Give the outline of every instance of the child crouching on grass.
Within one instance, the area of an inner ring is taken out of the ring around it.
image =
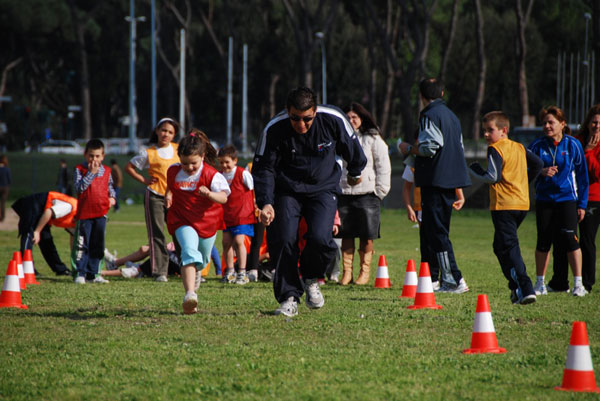
[[[530,279],[526,272],[526,268],[521,254],[517,232],[530,207],[528,182],[532,181],[542,169],[543,165],[542,160],[518,143],[508,139],[509,121],[505,114],[499,110],[487,113],[483,118],[482,122],[485,138],[488,144],[487,171],[482,168],[478,163],[471,164],[469,171],[472,177],[489,184],[490,209],[495,230],[493,248],[511,291],[511,301],[515,304],[528,304],[536,301],[536,296]]]
[[[242,285],[248,283],[249,279],[246,273],[246,265],[248,250],[245,245],[245,237],[254,237],[254,225],[256,221],[254,204],[253,179],[249,171],[237,166],[238,159],[235,147],[231,146],[225,146],[217,153],[222,173],[230,187],[231,193],[223,207],[226,228],[223,232],[222,242],[226,265],[226,270],[224,280]],[[234,264],[234,250],[237,255],[238,271],[233,280]]]
[[[197,312],[198,299],[196,294],[197,286],[196,275],[209,263],[211,253],[216,237],[217,230],[224,228],[222,204],[226,203],[230,190],[226,180],[213,166],[216,162],[216,152],[205,133],[193,128],[190,134],[180,140],[178,150],[180,163],[169,166],[167,173],[167,192],[165,196],[166,205],[169,210],[167,217],[167,227],[170,234],[176,238],[181,248],[181,273],[185,294],[182,307],[184,314],[192,314]]]

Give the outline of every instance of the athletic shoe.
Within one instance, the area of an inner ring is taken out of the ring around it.
[[[316,309],[321,308],[324,304],[324,299],[321,293],[318,281],[317,279],[305,279],[304,282],[305,287],[306,295],[305,301],[308,308],[312,309]]]
[[[139,275],[139,270],[136,268],[138,267],[125,267],[120,269],[122,277],[127,278],[133,278]]]
[[[565,290],[556,290],[551,287],[548,284],[546,287],[548,293],[569,293],[570,291],[570,289],[568,288]]]
[[[440,288],[439,292],[442,292],[458,294],[464,293],[469,291],[469,287],[468,287],[464,278],[461,278],[458,285],[454,286],[448,285],[444,282]]]
[[[235,281],[235,284],[242,285],[244,285],[248,283],[249,282],[249,278],[247,276],[245,271],[243,272],[237,273]]]
[[[114,263],[117,258],[117,252],[115,249],[114,254],[111,254],[107,248],[105,248],[104,251],[104,257],[106,262],[109,262]]]
[[[164,275],[160,275],[155,278],[156,283],[157,282],[168,282],[168,278]]]
[[[441,288],[440,287],[439,281],[432,281],[432,285],[433,291],[437,291]]]
[[[534,289],[535,295],[547,295],[548,293],[547,287],[546,286],[544,282],[536,282],[534,286]]]
[[[109,281],[105,279],[100,275],[97,275],[92,281],[92,283],[100,284],[104,284],[109,283]]]
[[[235,282],[236,278],[235,270],[233,269],[226,269],[225,272],[225,274],[221,280],[222,283],[231,283]]]
[[[297,303],[294,297],[289,297],[287,300],[280,303],[280,307],[278,308],[274,311],[274,315],[284,315],[290,317],[296,316],[298,313]]]
[[[536,302],[537,298],[535,294],[531,294],[522,298],[518,303],[522,305],[524,305],[534,303]]]
[[[517,294],[516,291],[517,290],[511,290],[510,293],[510,300],[512,303],[513,304],[517,304],[519,303],[519,299]]]
[[[77,276],[74,281],[75,284],[86,284],[86,282],[85,277],[81,276]]]
[[[247,275],[250,282],[257,282],[258,280],[258,270],[256,269],[252,269],[247,272]]]
[[[184,314],[193,314],[197,313],[198,298],[196,293],[187,293],[184,297],[183,303],[182,305]]]
[[[339,281],[339,273],[335,273],[330,276],[329,281],[331,281],[335,283],[338,283]]]
[[[582,286],[578,286],[573,288],[572,293],[573,296],[582,297],[586,295],[588,293],[586,289]]]

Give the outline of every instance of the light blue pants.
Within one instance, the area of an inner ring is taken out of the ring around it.
[[[181,265],[184,266],[194,264],[197,270],[202,270],[210,261],[211,251],[216,238],[216,234],[208,238],[200,238],[195,230],[189,226],[181,226],[176,230],[175,234],[181,248]]]

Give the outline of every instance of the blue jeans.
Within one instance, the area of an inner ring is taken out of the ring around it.
[[[106,217],[103,216],[98,218],[79,220],[77,224],[72,253],[74,258],[78,276],[85,277],[89,280],[93,280],[99,272],[100,264],[104,257],[105,239]]]

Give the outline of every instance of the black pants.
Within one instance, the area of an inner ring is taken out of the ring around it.
[[[452,209],[452,205],[455,200],[455,189],[447,189],[435,187],[422,187],[421,192],[422,214],[422,221],[420,232],[421,262],[426,262],[429,264],[432,281],[437,281],[441,272],[441,281],[453,285],[457,285],[462,278],[462,274],[457,265],[453,251],[452,243],[449,238],[450,224]]]
[[[251,244],[247,257],[247,270],[259,269],[260,250],[263,240],[264,233],[265,227],[262,223],[258,222],[253,224],[254,230],[254,236],[252,237]]]
[[[495,228],[493,246],[494,252],[500,264],[502,271],[508,282],[509,289],[514,290],[519,290],[523,297],[534,294],[532,283],[526,272],[526,267],[522,258],[517,231],[520,225],[525,218],[527,213],[526,211],[511,210],[491,211],[492,220]]]
[[[50,230],[50,226],[46,225],[40,232],[40,241],[38,245],[44,259],[53,272],[54,272],[58,275],[70,271],[62,261],[58,253]],[[32,230],[21,236],[20,245],[21,254],[26,249],[32,250],[33,245],[33,230]]]
[[[274,296],[280,303],[293,296],[298,302],[304,291],[299,274],[305,279],[324,278],[326,268],[335,257],[337,247],[332,237],[332,230],[337,204],[337,196],[331,192],[323,192],[312,194],[293,194],[276,195],[275,204],[275,218],[272,223],[267,229],[267,240],[272,263],[275,268],[274,287]],[[305,218],[307,225],[306,244],[304,249],[299,259],[298,236],[298,225],[301,217]]]

